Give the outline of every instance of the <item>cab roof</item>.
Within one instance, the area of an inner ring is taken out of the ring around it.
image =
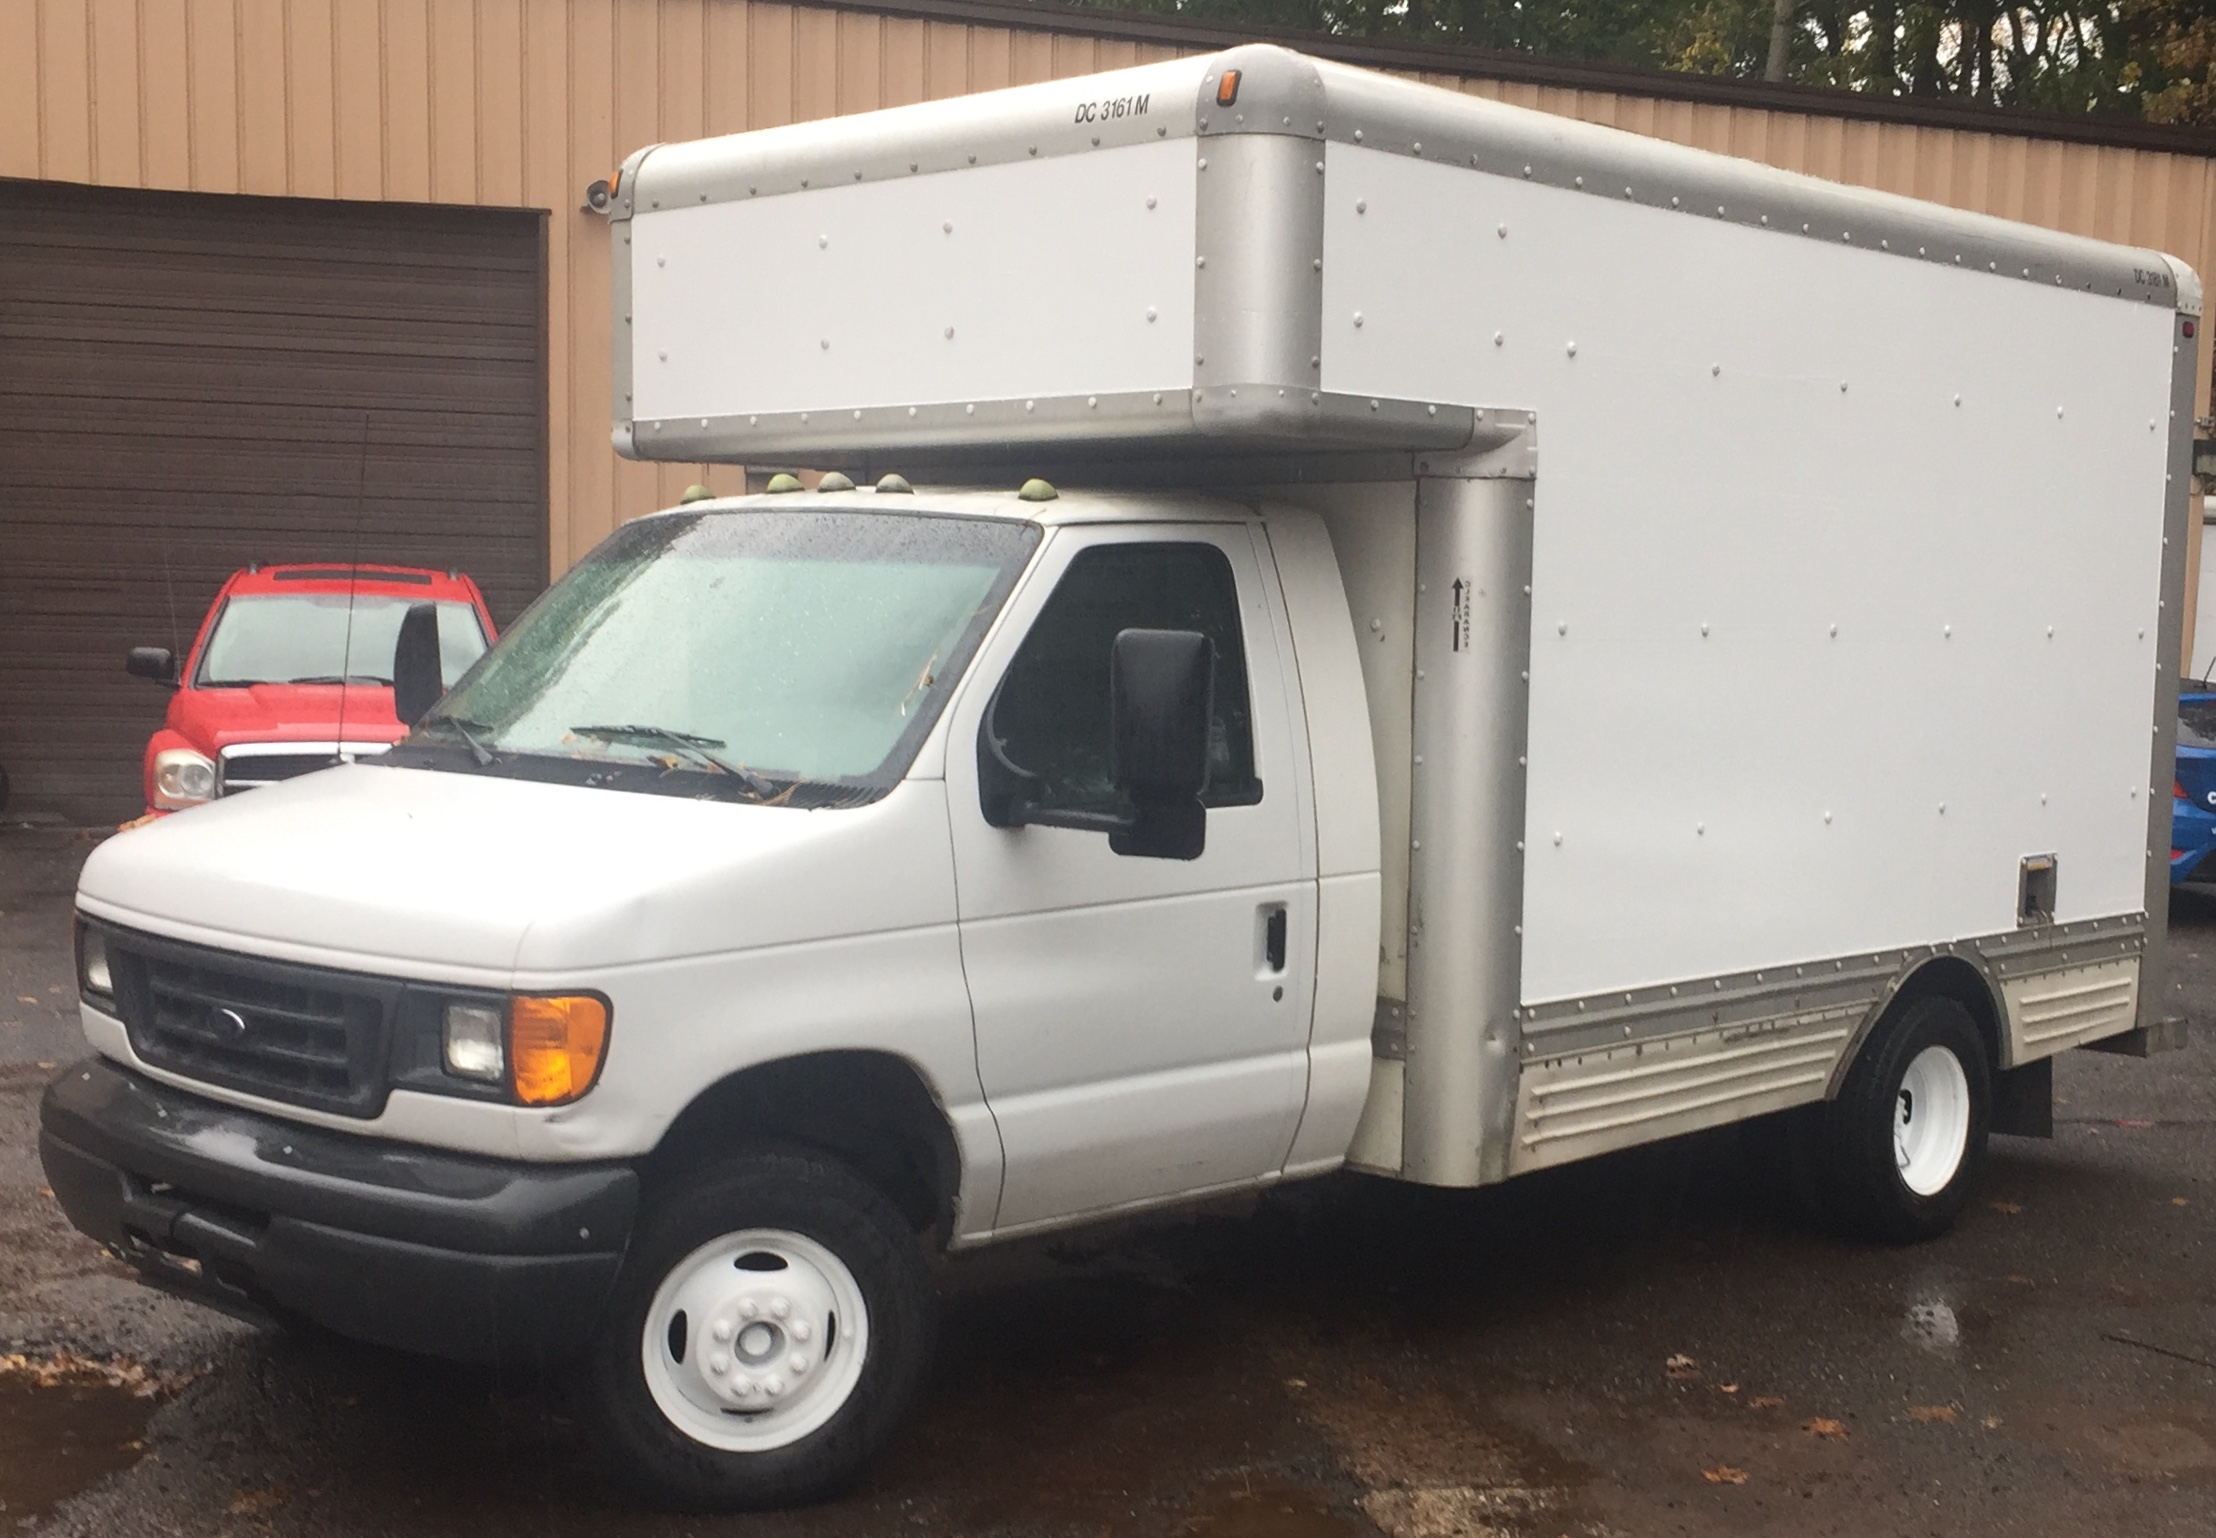
[[[1176,491],[1060,490],[1049,500],[1025,500],[1013,489],[939,488],[925,486],[909,492],[880,492],[867,486],[833,492],[788,491],[703,500],[665,510],[669,513],[852,509],[889,513],[931,513],[1024,520],[1047,526],[1127,522],[1255,522],[1259,516],[1252,506],[1229,499]]]
[[[357,565],[324,562],[271,564],[245,568],[235,573],[226,586],[232,596],[288,593],[325,595],[351,592],[477,603],[481,600],[474,583],[458,571],[363,563]]]

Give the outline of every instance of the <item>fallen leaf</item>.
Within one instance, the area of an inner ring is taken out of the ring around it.
[[[2087,1135],[2096,1137],[2102,1135],[2102,1130],[2098,1127],[2092,1126],[2088,1126],[2083,1129]]]
[[[1738,1393],[1740,1387],[1735,1383],[1730,1384],[1717,1385],[1719,1392],[1730,1395]]]
[[[2025,1275],[2012,1273],[2006,1276],[2005,1280],[2013,1284],[2036,1286],[2035,1280]]]
[[[1285,1386],[1291,1389],[1304,1389],[1307,1385],[1306,1380],[1298,1377],[1285,1379]]]
[[[241,1489],[234,1495],[229,1508],[230,1514],[237,1515],[252,1513],[283,1502],[289,1493],[284,1484],[273,1484],[256,1489]]]
[[[2182,1196],[2172,1198],[2170,1203],[2174,1206],[2183,1207],[2188,1205],[2188,1199]]]
[[[1950,1405],[1928,1405],[1926,1406],[1909,1406],[1907,1412],[1909,1418],[1920,1423],[1929,1424],[1934,1422],[1952,1424],[1956,1419],[1956,1409]]]
[[[134,1397],[151,1398],[168,1392],[190,1379],[163,1378],[142,1363],[127,1357],[102,1359],[86,1357],[66,1350],[43,1356],[32,1356],[22,1353],[0,1353],[0,1379],[12,1377],[27,1379],[38,1388],[99,1384],[129,1391]]]
[[[1745,1485],[1749,1479],[1747,1470],[1721,1464],[1715,1467],[1702,1469],[1702,1478],[1711,1484],[1741,1486]]]
[[[1803,1429],[1809,1434],[1820,1438],[1845,1439],[1848,1435],[1848,1428],[1839,1420],[1822,1417],[1815,1417],[1805,1424]]]
[[[37,997],[32,995],[19,996],[19,1002],[26,1004],[36,1005],[40,1002]]]
[[[1992,1210],[2007,1215],[2013,1215],[2020,1214],[2023,1210],[2022,1205],[2011,1201],[1996,1200],[1989,1203]]]
[[[1747,1402],[1750,1408],[1763,1409],[1781,1407],[1785,1401],[1781,1396],[1753,1396]]]
[[[1688,1381],[1697,1380],[1700,1375],[1697,1360],[1688,1355],[1677,1353],[1667,1357],[1664,1365],[1666,1376],[1673,1381]]]
[[[2135,1129],[2147,1129],[2155,1127],[2157,1123],[2151,1119],[2123,1118],[2117,1120],[2115,1124],[2118,1128]]]
[[[45,1199],[53,1199],[54,1193],[51,1187],[42,1185],[39,1189],[39,1196]]]
[[[1999,1416],[1987,1416],[1982,1419],[1981,1424],[1987,1430],[1998,1429],[2002,1426],[2003,1422]]]
[[[60,994],[65,990],[59,985],[49,985],[47,992],[53,994]]]
[[[50,1071],[58,1066],[55,1061],[43,1060],[39,1060],[36,1065],[39,1070],[46,1071]]]

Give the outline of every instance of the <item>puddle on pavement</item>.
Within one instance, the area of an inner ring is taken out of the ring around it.
[[[114,1382],[93,1373],[53,1375],[22,1371],[0,1371],[0,1529],[17,1527],[43,1516],[64,1500],[140,1459],[145,1428],[161,1400],[129,1384]]]

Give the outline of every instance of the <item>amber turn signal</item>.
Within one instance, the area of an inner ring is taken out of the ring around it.
[[[508,1058],[516,1100],[528,1105],[560,1105],[576,1100],[593,1086],[603,1060],[609,1025],[609,1005],[594,996],[518,996],[512,1001],[509,1022]]]

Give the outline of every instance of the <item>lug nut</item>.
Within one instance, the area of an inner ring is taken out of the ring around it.
[[[810,1339],[812,1332],[811,1326],[805,1319],[793,1321],[788,1332],[794,1340],[803,1343]]]
[[[755,1319],[760,1314],[759,1306],[753,1298],[746,1298],[740,1302],[738,1310],[741,1317],[750,1320]]]
[[[790,1311],[790,1305],[788,1300],[781,1296],[776,1296],[771,1299],[769,1306],[769,1311],[773,1317],[781,1320],[787,1317]]]
[[[718,1342],[727,1342],[732,1338],[733,1328],[729,1321],[725,1319],[718,1319],[711,1326],[711,1337]]]
[[[726,1353],[718,1352],[712,1355],[709,1361],[710,1372],[719,1376],[728,1372],[732,1364],[731,1358]]]
[[[787,1366],[796,1377],[805,1373],[809,1367],[809,1358],[803,1353],[796,1352],[789,1356]]]
[[[785,1385],[784,1381],[780,1376],[772,1375],[762,1381],[763,1392],[773,1398],[780,1396],[784,1392]]]

